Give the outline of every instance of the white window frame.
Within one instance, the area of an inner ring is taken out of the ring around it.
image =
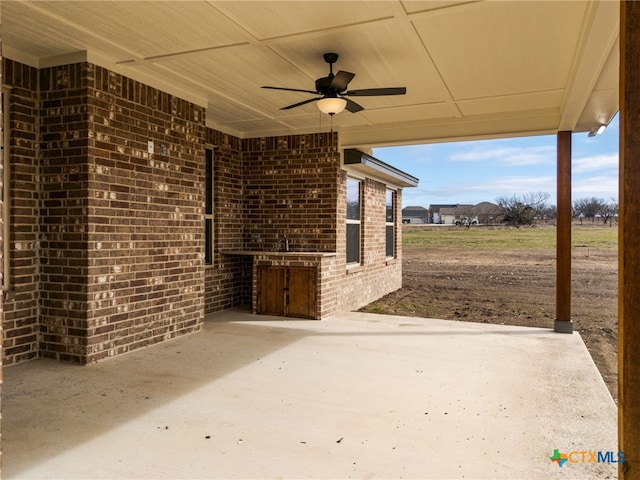
[[[385,218],[385,257],[388,259],[396,257],[396,222],[397,190],[392,189],[387,187],[385,194],[385,212],[384,210]],[[392,226],[392,252],[390,256],[387,252],[388,245],[387,242],[387,229]],[[391,200],[392,218],[390,222],[387,218],[387,195],[391,193]]]
[[[362,225],[363,203],[363,188],[364,182],[360,179],[349,176],[346,181],[345,202],[346,211],[345,216],[346,223],[345,234],[345,258],[348,266],[354,266],[361,265],[362,261],[362,242],[363,238]],[[350,181],[357,182],[358,186],[359,204],[359,219],[352,219],[348,218],[349,209],[348,208],[348,186]],[[359,225],[358,246],[358,259],[350,261],[348,259],[348,225],[353,225],[355,224]]]

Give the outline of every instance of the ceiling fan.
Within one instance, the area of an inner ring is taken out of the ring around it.
[[[334,76],[333,69],[333,65],[340,56],[336,53],[325,53],[323,56],[325,62],[329,64],[330,71],[328,76],[319,78],[315,81],[315,90],[308,90],[282,87],[264,86],[262,88],[269,89],[291,91],[307,93],[321,96],[302,101],[294,104],[283,107],[281,110],[286,110],[294,108],[316,101],[319,109],[324,113],[332,115],[339,113],[345,109],[351,113],[355,113],[364,109],[361,105],[346,97],[355,96],[371,96],[404,95],[407,87],[377,88],[354,90],[347,90],[348,84],[355,76],[356,74],[340,70]]]

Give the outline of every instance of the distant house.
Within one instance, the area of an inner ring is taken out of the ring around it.
[[[459,204],[453,207],[444,207],[440,209],[440,224],[454,224],[459,223],[471,217],[472,223],[478,223],[474,216],[473,205],[467,204]]]
[[[423,207],[419,206],[409,206],[402,209],[402,223],[407,224],[417,224],[430,223],[430,217],[429,210]]]
[[[448,209],[457,207],[457,204],[431,204],[429,210],[431,219],[431,223],[440,224],[446,223],[442,221],[441,214],[441,209]]]
[[[444,224],[460,224],[464,223],[477,224],[492,224],[502,222],[502,209],[496,204],[489,202],[482,202],[475,205],[467,204],[460,204],[449,206],[440,206],[438,213],[439,223]]]
[[[503,212],[502,208],[498,205],[490,202],[481,202],[474,206],[475,213],[479,223],[484,224],[490,224],[499,223],[503,221]]]

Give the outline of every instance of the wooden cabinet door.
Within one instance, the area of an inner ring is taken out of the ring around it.
[[[306,267],[289,267],[288,272],[287,285],[288,293],[287,298],[286,315],[290,317],[307,318],[316,318],[316,285],[317,269]]]
[[[258,288],[257,311],[259,314],[284,316],[286,313],[286,271],[285,267],[274,267],[267,266],[258,268],[257,272],[258,276]]]

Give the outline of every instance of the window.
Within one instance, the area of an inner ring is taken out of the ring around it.
[[[346,199],[347,203],[346,208],[346,260],[347,264],[360,263],[361,213],[361,182],[352,178],[347,178],[347,186]]]
[[[214,174],[213,167],[213,150],[210,148],[206,148],[206,163],[205,186],[205,265],[213,265],[213,204],[214,200],[213,189],[213,180]]]
[[[394,257],[395,237],[395,212],[396,194],[391,190],[387,189],[386,193],[385,212],[386,217],[385,220],[385,234],[386,238],[385,247],[385,251],[386,257]]]

